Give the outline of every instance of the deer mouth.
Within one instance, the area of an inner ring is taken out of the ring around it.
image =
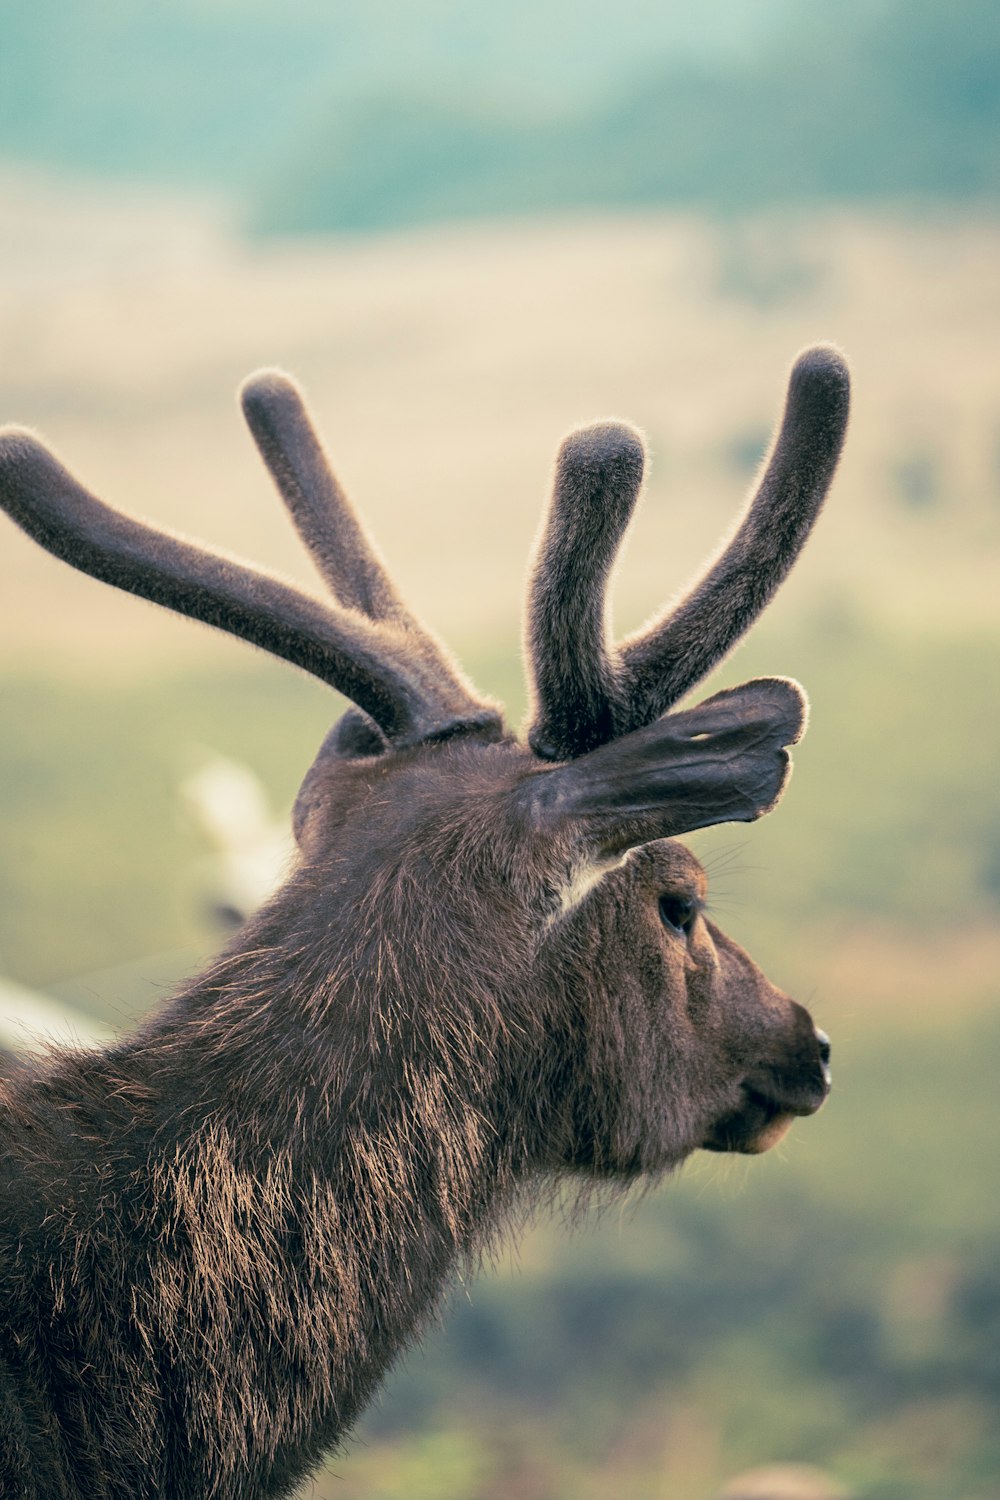
[[[743,1097],[740,1107],[716,1122],[700,1144],[703,1150],[744,1154],[761,1154],[769,1150],[783,1138],[796,1118],[815,1114],[825,1101],[829,1091],[828,1079],[824,1076],[808,1087],[785,1096],[778,1096],[762,1090],[749,1083],[743,1085]]]

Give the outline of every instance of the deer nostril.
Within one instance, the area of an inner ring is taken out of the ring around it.
[[[830,1060],[832,1050],[830,1040],[826,1033],[816,1027],[815,1033],[821,1065],[823,1070],[825,1081],[829,1084],[831,1079]]]

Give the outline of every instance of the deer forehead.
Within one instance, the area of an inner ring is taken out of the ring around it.
[[[532,780],[552,773],[527,746],[511,738],[492,743],[458,740],[355,759],[333,758],[311,772],[315,799],[328,815],[321,821],[340,838],[344,822],[356,821],[370,847],[382,833],[396,856],[408,850],[422,854],[429,862],[456,858],[456,842],[472,864],[483,854],[496,854],[501,868],[530,883],[533,876],[557,892],[556,913],[561,916],[578,906],[592,890],[613,872],[629,867],[632,881],[654,895],[666,889],[700,900],[706,896],[707,877],[695,854],[675,839],[656,839],[609,858],[589,858],[562,829],[541,830],[526,816],[517,794]]]
[[[676,839],[660,839],[647,844],[634,852],[633,863],[637,875],[654,887],[663,887],[702,901],[707,896],[708,880],[705,870],[696,855],[684,844]]]
[[[486,743],[470,736],[356,757],[322,752],[302,785],[313,784],[315,797],[349,809],[379,807],[402,824],[410,820],[454,817],[458,811],[499,817],[502,798],[539,764],[534,754],[512,738]]]

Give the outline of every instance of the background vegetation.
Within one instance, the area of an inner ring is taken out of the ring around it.
[[[857,386],[847,453],[817,534],[760,627],[715,682],[776,670],[801,677],[814,708],[789,795],[774,819],[693,839],[710,868],[715,915],[833,1034],[836,1090],[828,1108],[763,1161],[695,1160],[679,1179],[570,1230],[549,1214],[466,1287],[311,1494],[350,1500],[708,1499],[739,1468],[779,1458],[822,1463],[865,1500],[996,1500],[1000,1493],[1000,1103],[1000,847],[997,575],[1000,552],[1000,220],[997,216],[1000,21],[986,0],[849,0],[835,7],[779,1],[513,0],[501,10],[454,0],[287,0],[280,10],[256,0],[11,0],[0,62],[0,418],[36,424],[101,495],[313,583],[232,409],[231,390],[256,365],[279,362],[304,379],[339,472],[364,509],[407,596],[459,651],[477,680],[521,713],[517,618],[524,568],[556,442],[572,424],[615,412],[645,426],[654,458],[646,497],[616,583],[617,628],[627,631],[663,602],[725,530],[766,446],[784,373],[798,347],[828,337],[848,352]],[[177,788],[209,750],[248,762],[283,810],[337,706],[319,685],[61,568],[7,525],[0,539],[0,971],[126,1025],[218,942],[203,910],[205,842]]]

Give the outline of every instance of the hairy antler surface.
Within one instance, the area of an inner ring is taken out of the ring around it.
[[[537,754],[549,760],[569,759],[649,723],[664,713],[721,659],[762,610],[792,566],[820,510],[840,454],[848,417],[849,379],[846,364],[834,348],[819,345],[802,353],[792,369],[783,419],[762,478],[735,533],[705,573],[673,609],[617,646],[606,638],[606,582],[640,490],[644,464],[644,445],[637,431],[619,424],[600,424],[571,433],[560,450],[550,511],[539,543],[529,585],[527,637],[535,707],[528,740]]]
[[[300,532],[336,597],[324,603],[272,574],[180,538],[108,506],[86,491],[33,433],[10,428],[0,435],[0,506],[43,547],[91,576],[239,637],[295,665],[343,693],[366,714],[384,741],[399,745],[446,737],[467,730],[498,730],[501,718],[494,706],[478,698],[442,648],[402,605],[361,527],[327,467],[295,386],[286,378],[277,374],[257,377],[243,393],[249,423]]]

